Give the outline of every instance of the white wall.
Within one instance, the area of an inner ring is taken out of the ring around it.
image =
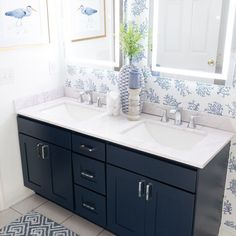
[[[60,26],[58,20],[60,16],[60,1],[48,1],[49,5],[51,38],[51,43],[48,45],[10,50],[0,50],[0,152],[0,210],[8,207],[31,193],[30,191],[24,188],[22,176],[20,155],[18,141],[16,117],[14,110],[13,100],[17,98],[38,93],[62,86],[63,82],[63,76],[61,57],[61,53],[59,49],[60,40],[59,42]]]

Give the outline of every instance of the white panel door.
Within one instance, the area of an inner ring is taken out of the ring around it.
[[[164,67],[169,67],[182,69],[199,70],[207,72],[215,72],[215,65],[211,67],[208,63],[209,59],[213,59],[216,63],[220,25],[220,20],[222,5],[222,0],[159,0],[158,13],[159,17],[158,18],[157,64]]]

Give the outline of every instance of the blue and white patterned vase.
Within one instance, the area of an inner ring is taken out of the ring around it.
[[[144,96],[145,86],[144,76],[141,69],[133,65],[124,65],[121,69],[119,75],[119,89],[120,93],[121,103],[122,112],[125,114],[127,114],[129,110],[129,88],[130,74],[132,70],[134,70],[139,73],[139,77],[141,90],[140,97],[140,111],[142,111],[143,104],[144,100]]]

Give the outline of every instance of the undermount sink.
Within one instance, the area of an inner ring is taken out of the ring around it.
[[[122,132],[121,134],[126,136],[129,139],[140,141],[151,144],[159,144],[163,146],[169,147],[182,150],[191,149],[197,144],[203,140],[207,135],[207,133],[201,131],[195,130],[189,130],[185,128],[173,126],[169,124],[163,124],[158,122],[152,121],[144,121]]]
[[[51,118],[55,120],[61,120],[70,121],[72,120],[78,122],[84,121],[94,117],[95,116],[101,114],[102,111],[93,107],[82,105],[77,104],[68,102],[64,102],[47,108],[42,110],[40,110],[40,115],[45,116],[48,118]]]

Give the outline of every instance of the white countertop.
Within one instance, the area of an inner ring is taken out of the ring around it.
[[[136,138],[130,138],[130,135],[126,135],[124,131],[130,129],[134,126],[136,126],[145,121],[150,121],[159,125],[175,128],[172,120],[166,124],[160,123],[160,117],[143,114],[141,117],[140,121],[128,121],[126,117],[121,115],[122,116],[115,117],[107,115],[105,108],[96,108],[95,106],[80,104],[74,99],[65,97],[58,99],[18,111],[18,114],[70,130],[104,140],[155,155],[174,161],[192,166],[198,168],[204,168],[227,143],[229,143],[234,134],[229,132],[211,128],[199,126],[194,130],[187,129],[187,123],[183,123],[179,128],[183,130],[188,130],[188,132],[203,133],[207,134],[205,138],[200,142],[198,142],[192,149],[177,149],[169,146],[162,145],[158,143],[150,143],[142,141]],[[52,108],[63,103],[69,103],[84,108],[84,113],[87,109],[101,112],[84,121],[80,121],[76,120],[76,117],[71,118],[64,116],[53,116],[42,112],[43,110]]]

